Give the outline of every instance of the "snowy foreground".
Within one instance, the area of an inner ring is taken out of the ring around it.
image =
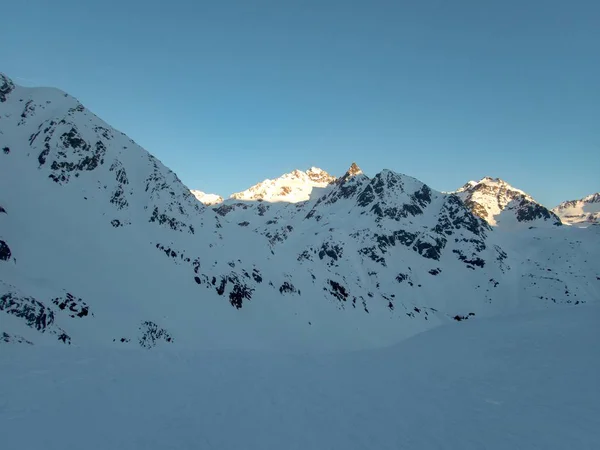
[[[310,355],[246,352],[195,352],[65,348],[17,345],[1,347],[0,356],[0,446],[3,450],[52,449],[483,449],[600,449],[600,327],[600,306],[582,305],[527,314],[466,321],[436,328],[389,348],[349,353]]]

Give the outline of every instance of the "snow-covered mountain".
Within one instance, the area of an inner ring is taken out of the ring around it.
[[[581,199],[568,201],[563,202],[551,210],[557,215],[559,216],[563,223],[572,224],[581,224],[600,223],[600,193],[595,193]]]
[[[286,178],[296,202],[276,201],[286,197],[276,187],[263,193],[272,202],[231,199],[208,208],[196,199],[175,174],[122,133],[102,121],[71,96],[56,89],[19,87],[3,75],[0,79],[0,342],[139,347],[294,349],[354,349],[386,346],[440,324],[510,312],[597,301],[600,297],[600,273],[594,261],[600,260],[600,227],[526,227],[508,234],[475,216],[457,195],[440,193],[412,177],[385,170],[369,179],[355,164],[338,180],[318,170],[294,173]]]
[[[237,200],[261,200],[271,202],[284,202],[295,203],[305,201],[309,199],[314,188],[324,188],[337,179],[323,170],[315,167],[310,167],[307,171],[295,170],[272,180],[267,179],[255,185],[244,191],[232,194],[230,198]]]
[[[225,200],[220,195],[206,193],[202,191],[198,190],[189,190],[195,198],[202,203],[209,206],[221,203]]]
[[[485,177],[478,181],[470,181],[455,192],[475,214],[493,226],[511,227],[528,226],[560,226],[561,222],[559,218],[545,207],[537,202],[529,195],[498,178]]]

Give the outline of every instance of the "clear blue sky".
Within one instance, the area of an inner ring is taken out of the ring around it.
[[[172,168],[189,187],[226,195],[293,169],[317,166],[340,176],[354,160],[371,176],[385,168],[415,176],[438,190],[453,190],[469,180],[495,175],[528,192],[548,206],[600,190],[600,0],[453,0],[384,1],[342,0],[133,1],[23,0],[3,3],[0,33],[0,69],[22,85],[51,85],[67,91],[110,124],[123,131]]]

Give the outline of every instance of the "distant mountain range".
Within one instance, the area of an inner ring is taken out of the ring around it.
[[[493,226],[509,226],[536,221],[549,225],[596,223],[600,222],[600,193],[590,195],[580,200],[564,202],[550,210],[534,200],[530,195],[498,178],[486,177],[478,181],[470,181],[453,193],[460,197],[473,213]],[[241,192],[232,194],[229,199],[236,200],[296,203],[309,200],[314,188],[324,188],[336,182],[336,177],[319,168],[313,167],[306,171],[296,170],[273,179],[267,179]],[[225,201],[222,197],[215,194],[206,194],[202,191],[192,190],[197,199],[206,205],[216,205]],[[362,171],[354,162],[351,170]]]
[[[173,172],[125,135],[95,116],[73,97],[57,89],[20,87],[0,74],[0,343],[90,346],[287,349],[354,349],[386,346],[439,324],[600,300],[600,226],[591,223],[586,227],[561,226],[559,218],[574,215],[574,210],[588,214],[589,200],[552,212],[501,180],[488,178],[468,184],[454,193],[440,193],[412,177],[385,169],[369,178],[354,164],[338,179],[315,167],[265,181],[224,201],[197,191],[192,194]]]
[[[596,223],[600,223],[600,193],[595,193],[578,200],[573,200],[564,202],[551,210],[559,216],[564,223],[573,224]]]

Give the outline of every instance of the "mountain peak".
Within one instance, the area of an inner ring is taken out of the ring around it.
[[[272,202],[286,202],[295,203],[308,200],[313,188],[323,188],[336,180],[336,178],[325,171],[314,166],[305,171],[297,169],[289,173],[284,174],[274,180],[266,179],[244,191],[232,194],[229,198],[240,200],[245,200],[249,201],[260,200]]]
[[[216,194],[205,193],[205,192],[198,190],[189,190],[196,199],[202,203],[207,206],[218,204],[224,201],[223,197]]]
[[[354,162],[353,161],[350,167],[346,173],[346,176],[355,176],[363,173],[363,172],[358,165]]]
[[[474,191],[486,191],[488,194],[499,195],[506,192],[510,192],[515,195],[522,195],[532,200],[531,196],[519,189],[514,187],[503,179],[496,177],[486,176],[477,181],[472,180],[468,182],[456,191],[455,193]]]
[[[508,184],[503,180],[498,177],[485,176],[479,181],[482,182],[494,182],[502,184]]]
[[[499,221],[516,224],[521,222],[530,224],[535,221],[540,224],[545,223],[553,225],[561,225],[560,218],[533,199],[530,195],[519,189],[515,188],[502,179],[487,176],[478,181],[470,181],[455,192],[471,210],[474,214],[485,220],[491,225],[498,225]]]
[[[305,172],[309,179],[314,182],[319,183],[324,183],[328,184],[336,180],[336,177],[332,176],[327,172],[317,167],[313,166]]]

